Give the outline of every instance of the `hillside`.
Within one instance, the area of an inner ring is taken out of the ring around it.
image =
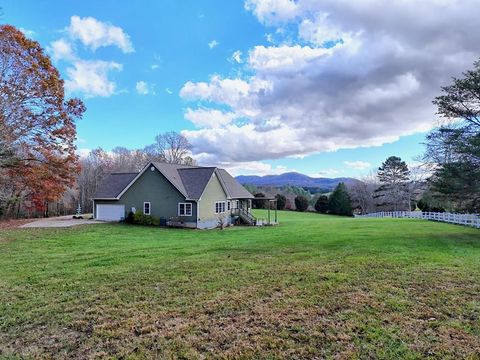
[[[357,181],[356,179],[346,177],[334,178],[318,178],[310,177],[306,175],[294,172],[290,172],[278,175],[254,176],[237,176],[236,178],[242,185],[267,186],[282,186],[289,185],[303,187],[320,188],[332,190],[339,182],[351,183]]]

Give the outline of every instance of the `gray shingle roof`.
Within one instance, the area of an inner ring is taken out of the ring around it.
[[[98,199],[109,199],[114,198],[119,195],[122,191],[139,173],[112,173],[107,176],[97,190],[93,198]]]
[[[212,175],[216,168],[210,167],[211,168],[206,167],[204,168],[189,168],[179,169],[180,176],[189,198],[194,199],[199,199],[207,185]]]
[[[235,198],[253,198],[253,195],[249,192],[230,175],[226,170],[213,167],[203,167],[172,164],[154,162],[153,165],[188,199],[196,200],[200,198],[212,175],[216,171],[221,182],[225,189],[228,197]],[[95,194],[94,199],[116,198],[139,173],[129,173],[115,174],[115,173],[108,176]]]
[[[243,199],[248,198],[253,199],[254,197],[250,192],[246,190],[243,186],[224,169],[217,169],[217,172],[220,178],[228,192],[228,196],[232,198],[241,198]]]

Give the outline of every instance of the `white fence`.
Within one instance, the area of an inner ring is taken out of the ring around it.
[[[381,218],[385,217],[396,218],[406,218],[423,219],[462,225],[480,228],[480,215],[476,214],[464,214],[431,212],[409,211],[396,211],[394,212],[380,212],[372,213],[364,215],[357,215],[354,217],[375,218]]]

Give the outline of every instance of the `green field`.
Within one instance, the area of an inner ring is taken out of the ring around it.
[[[0,357],[89,358],[99,357],[124,358],[350,358],[480,358],[480,231],[459,226],[409,219],[355,219],[280,211],[281,226],[260,228],[239,227],[208,231],[150,228],[116,224],[93,225],[68,229],[20,229],[0,232]]]

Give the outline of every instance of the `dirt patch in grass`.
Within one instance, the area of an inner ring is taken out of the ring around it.
[[[15,229],[25,224],[30,223],[39,219],[9,219],[7,220],[0,220],[0,231],[3,230],[8,230]]]

